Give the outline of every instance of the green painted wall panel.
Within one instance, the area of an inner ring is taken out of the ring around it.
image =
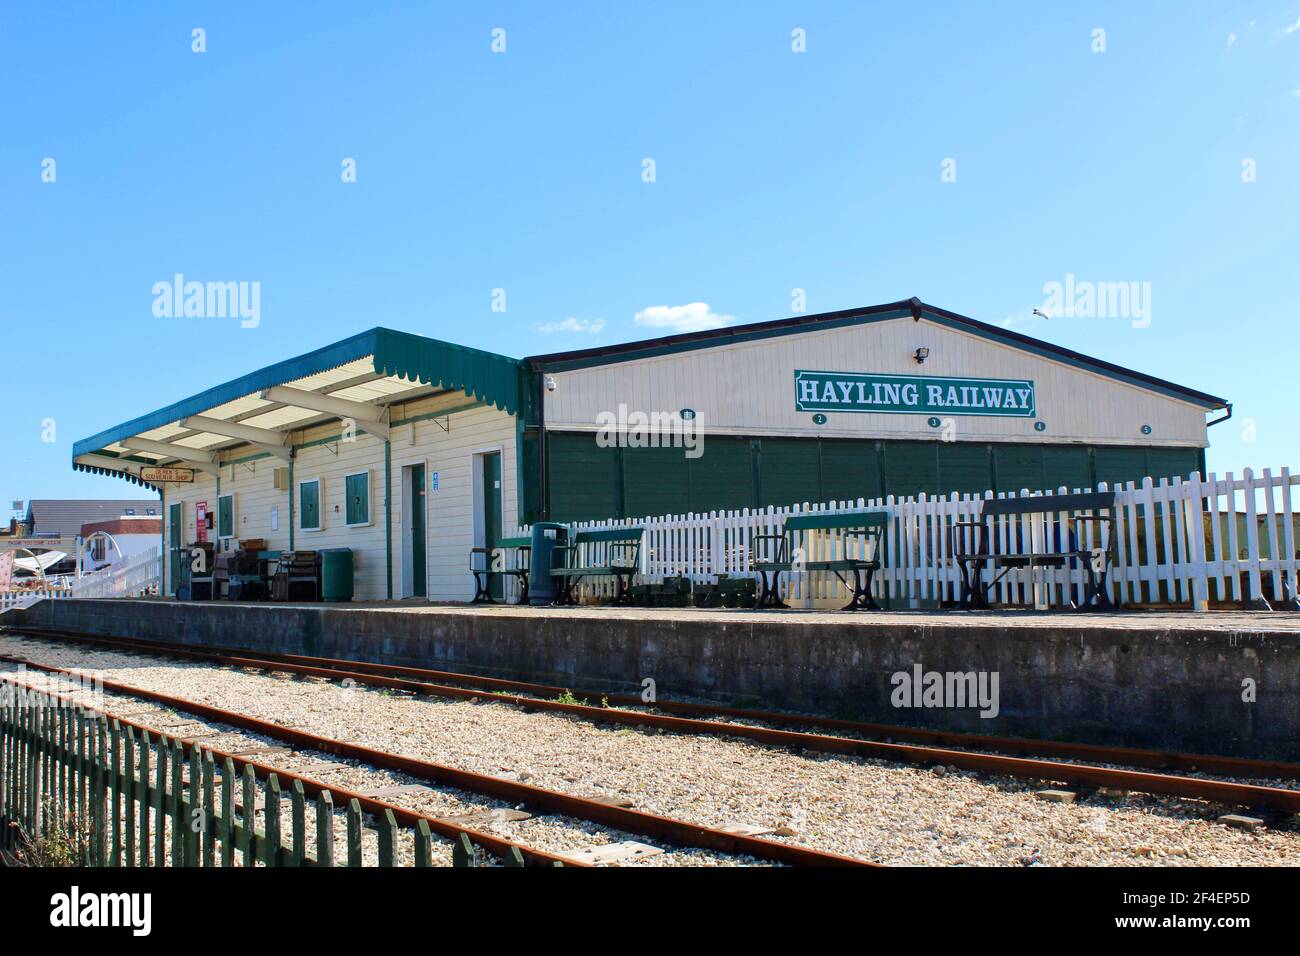
[[[703,444],[703,452],[700,457],[688,460],[689,490],[689,510],[696,513],[718,510],[734,510],[755,506],[750,441],[746,438],[720,437],[707,437]]]
[[[1112,488],[1119,482],[1138,481],[1146,474],[1146,449],[1138,447],[1097,446],[1095,450],[1095,459],[1096,481],[1105,482]]]
[[[579,521],[614,517],[622,514],[619,474],[618,448],[597,446],[595,433],[552,433],[548,435],[549,459],[548,484],[552,521]]]
[[[526,431],[522,433],[518,451],[518,471],[519,475],[518,514],[521,523],[529,525],[540,518],[540,466],[538,433],[534,431]]]
[[[823,439],[821,443],[821,490],[826,500],[856,500],[860,498],[868,500],[882,496],[881,470],[877,442],[871,441]]]
[[[1199,456],[1198,449],[1177,448],[1149,448],[1147,452],[1148,472],[1156,481],[1161,477],[1176,476],[1185,479],[1191,473],[1199,470]]]
[[[622,450],[623,464],[624,513],[629,517],[642,517],[669,514],[682,514],[690,511],[688,461],[682,448],[626,448]]]
[[[1088,446],[1044,446],[1043,451],[1043,474],[1046,488],[1054,491],[1063,485],[1071,490],[1090,488],[1094,486],[1091,454]]]
[[[820,484],[820,467],[817,441],[813,439],[763,439],[760,446],[759,459],[760,490],[759,505],[765,507],[769,505],[781,506],[823,500]]]
[[[820,501],[959,492],[1046,490],[1093,487],[1095,479],[1112,483],[1152,475],[1185,475],[1198,467],[1200,456],[1197,449],[1148,449],[1143,447],[1019,445],[999,443],[817,439],[759,439],[720,437],[706,439],[702,457],[687,460],[680,449],[600,449],[591,434],[549,433],[551,515],[558,521],[692,512],[696,513]]]
[[[938,473],[937,441],[921,442],[892,441],[884,443],[885,493],[897,496],[911,496],[923,492],[931,496],[940,492]]]
[[[994,457],[995,491],[1011,493],[1027,489],[1032,491],[1041,490],[1045,487],[1042,446],[1026,446],[1003,444],[994,444]]]
[[[961,493],[981,493],[993,488],[989,447],[982,443],[955,442],[941,443],[937,447],[939,492],[945,495],[954,491]]]

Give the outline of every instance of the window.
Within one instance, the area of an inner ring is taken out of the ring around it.
[[[232,537],[234,533],[234,494],[218,496],[217,533],[218,539]]]
[[[346,475],[345,480],[345,525],[350,526],[370,525],[370,510],[369,471]]]
[[[320,479],[312,479],[299,482],[299,529],[306,531],[316,531],[321,530],[321,484]]]

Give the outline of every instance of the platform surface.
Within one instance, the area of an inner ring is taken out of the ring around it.
[[[658,622],[715,620],[721,623],[774,623],[856,625],[953,626],[1025,628],[1167,631],[1189,630],[1234,633],[1300,633],[1300,612],[1267,612],[1232,610],[1195,611],[1174,609],[1138,610],[1105,613],[1021,610],[1015,609],[978,611],[934,610],[844,611],[824,609],[743,610],[739,609],[658,608],[598,605],[566,606],[532,606],[392,601],[324,603],[320,602],[239,602],[225,601],[177,602],[170,598],[142,598],[133,600],[211,607],[306,608],[420,614],[454,613],[488,617],[581,618],[599,617],[613,620]]]

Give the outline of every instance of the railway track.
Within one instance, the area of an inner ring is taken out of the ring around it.
[[[294,748],[351,760],[365,765],[548,814],[578,819],[681,847],[707,850],[722,854],[749,856],[770,862],[800,866],[877,866],[869,861],[682,820],[414,758],[271,723],[249,715],[115,681],[100,680],[105,691],[147,701],[285,743]],[[463,832],[494,855],[518,848],[527,863],[571,862],[571,857],[544,852],[393,804],[328,785],[321,781],[237,755],[213,749],[214,758],[236,757],[237,763],[251,765],[257,773],[275,772],[290,779],[301,779],[309,796],[328,788],[336,796],[357,797],[369,813],[392,810],[399,823],[413,826],[425,818],[432,832],[453,838]],[[50,674],[82,673],[77,669],[10,655],[0,655],[0,662]],[[117,716],[124,725],[138,726],[126,716]],[[166,733],[160,729],[144,727],[152,733]]]
[[[262,652],[242,652],[220,647],[102,637],[35,628],[6,628],[7,633],[103,646],[133,652],[340,680],[450,699],[496,701],[528,709],[562,713],[591,721],[661,729],[669,732],[734,736],[776,746],[934,766],[941,764],[974,771],[1086,787],[1105,788],[1203,800],[1286,813],[1300,813],[1300,790],[1172,773],[1179,770],[1257,780],[1300,779],[1300,764],[958,733],[674,701],[643,702],[638,696],[597,691],[580,691],[581,696],[600,696],[610,707],[552,699],[568,692],[568,688],[422,668]],[[833,730],[860,735],[852,737],[778,728],[782,725]],[[776,726],[755,726],[738,719]]]
[[[643,701],[639,696],[597,689],[581,689],[417,667],[278,653],[252,649],[98,636],[39,628],[3,627],[0,632],[101,645],[137,652],[161,654],[254,667],[276,664],[276,669],[311,668],[315,676],[332,676],[341,672],[355,680],[362,674],[378,679],[373,685],[411,690],[410,682],[421,685],[424,693],[456,699],[483,699],[609,720],[610,709],[555,700],[563,695],[595,699],[648,715],[652,726],[668,726],[654,723],[655,713],[698,717],[722,725],[729,734],[737,731],[728,721],[743,720],[775,726],[833,730],[867,739],[884,738],[1012,755],[1070,759],[1123,765],[1163,771],[1181,770],[1244,778],[1300,780],[1300,764],[1223,756],[976,734],[672,700]],[[784,745],[785,741],[773,738],[770,742]]]
[[[313,798],[326,791],[343,806],[355,799],[362,811],[378,819],[391,812],[396,822],[402,826],[415,827],[423,820],[431,833],[453,840],[463,835],[499,859],[508,859],[515,850],[526,865],[544,865],[587,866],[571,857],[552,853],[469,826],[455,824],[444,818],[422,813],[341,785],[336,782],[324,782],[295,769],[293,763],[312,762],[308,751],[291,754],[289,758],[278,757],[276,763],[255,759],[251,754],[261,749],[248,744],[227,749],[215,746],[204,736],[200,737],[192,730],[188,733],[178,732],[166,723],[171,716],[161,712],[152,716],[156,723],[148,723],[137,710],[128,710],[128,705],[139,702],[125,697],[117,703],[121,706],[112,710],[79,702],[83,710],[95,714],[149,737],[164,748],[174,741],[181,744],[186,755],[195,747],[211,753],[219,767],[229,758],[238,775],[250,767],[258,779],[267,780],[273,773],[280,781],[301,782],[305,796]],[[75,699],[75,695],[50,693],[46,688],[16,679],[12,674],[0,671],[0,679],[66,701]],[[200,721],[186,721],[189,726],[198,726]]]

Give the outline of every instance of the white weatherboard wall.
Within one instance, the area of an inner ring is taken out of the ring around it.
[[[354,551],[355,600],[377,600],[387,598],[387,565],[384,514],[384,446],[381,440],[358,430],[354,442],[332,441],[297,448],[291,491],[274,489],[273,473],[285,463],[271,456],[221,465],[220,495],[234,494],[234,526],[236,539],[263,538],[272,550],[289,549],[290,493],[293,497],[294,547],[303,551],[346,546]],[[427,494],[426,546],[427,594],[434,600],[467,600],[474,594],[468,552],[481,538],[474,485],[479,480],[475,455],[498,450],[502,457],[502,526],[511,528],[517,522],[516,433],[514,417],[489,406],[478,406],[431,419],[396,425],[391,429],[393,578],[394,597],[405,593],[402,564],[402,466],[424,462],[428,478],[437,471],[439,488]],[[193,485],[167,485],[164,513],[165,532],[170,539],[170,505],[183,501],[184,545],[196,539],[196,503],[206,500],[210,513],[217,512],[217,483],[214,477],[197,472]],[[345,476],[361,471],[370,472],[370,524],[348,528],[345,518]],[[297,505],[299,483],[312,479],[321,480],[321,531],[302,530]],[[295,433],[294,439],[299,445],[339,435],[338,422]],[[465,407],[467,400],[462,394],[457,402],[411,403],[406,410],[412,417],[440,405]],[[246,446],[223,456],[226,460],[248,454]],[[278,529],[272,529],[272,508],[278,508]],[[208,541],[216,541],[216,526],[208,532]]]
[[[632,410],[674,412],[691,407],[707,431],[725,434],[882,438],[933,438],[937,433],[926,424],[927,414],[829,412],[826,426],[814,426],[811,412],[795,410],[795,369],[933,376],[1034,380],[1037,418],[968,416],[956,417],[956,440],[1203,447],[1207,444],[1204,407],[929,321],[905,317],[843,328],[810,331],[552,374],[558,387],[545,395],[547,428],[565,430],[592,430],[601,411],[616,412],[621,402]],[[923,366],[913,359],[918,346],[931,350]],[[1045,431],[1035,431],[1035,422],[1045,422]]]
[[[402,466],[422,461],[426,464],[426,483],[430,485],[432,472],[438,472],[438,491],[429,490],[426,498],[428,510],[426,525],[428,593],[433,600],[469,600],[475,592],[469,568],[470,548],[481,543],[481,527],[476,540],[477,515],[475,485],[481,481],[474,456],[491,451],[501,451],[502,515],[504,529],[517,524],[517,483],[515,418],[492,407],[480,407],[451,416],[449,432],[440,427],[441,420],[416,422],[416,443],[410,445],[407,426],[395,427],[392,438],[394,529],[394,594],[400,597],[402,572],[400,528],[402,499],[400,482]]]

